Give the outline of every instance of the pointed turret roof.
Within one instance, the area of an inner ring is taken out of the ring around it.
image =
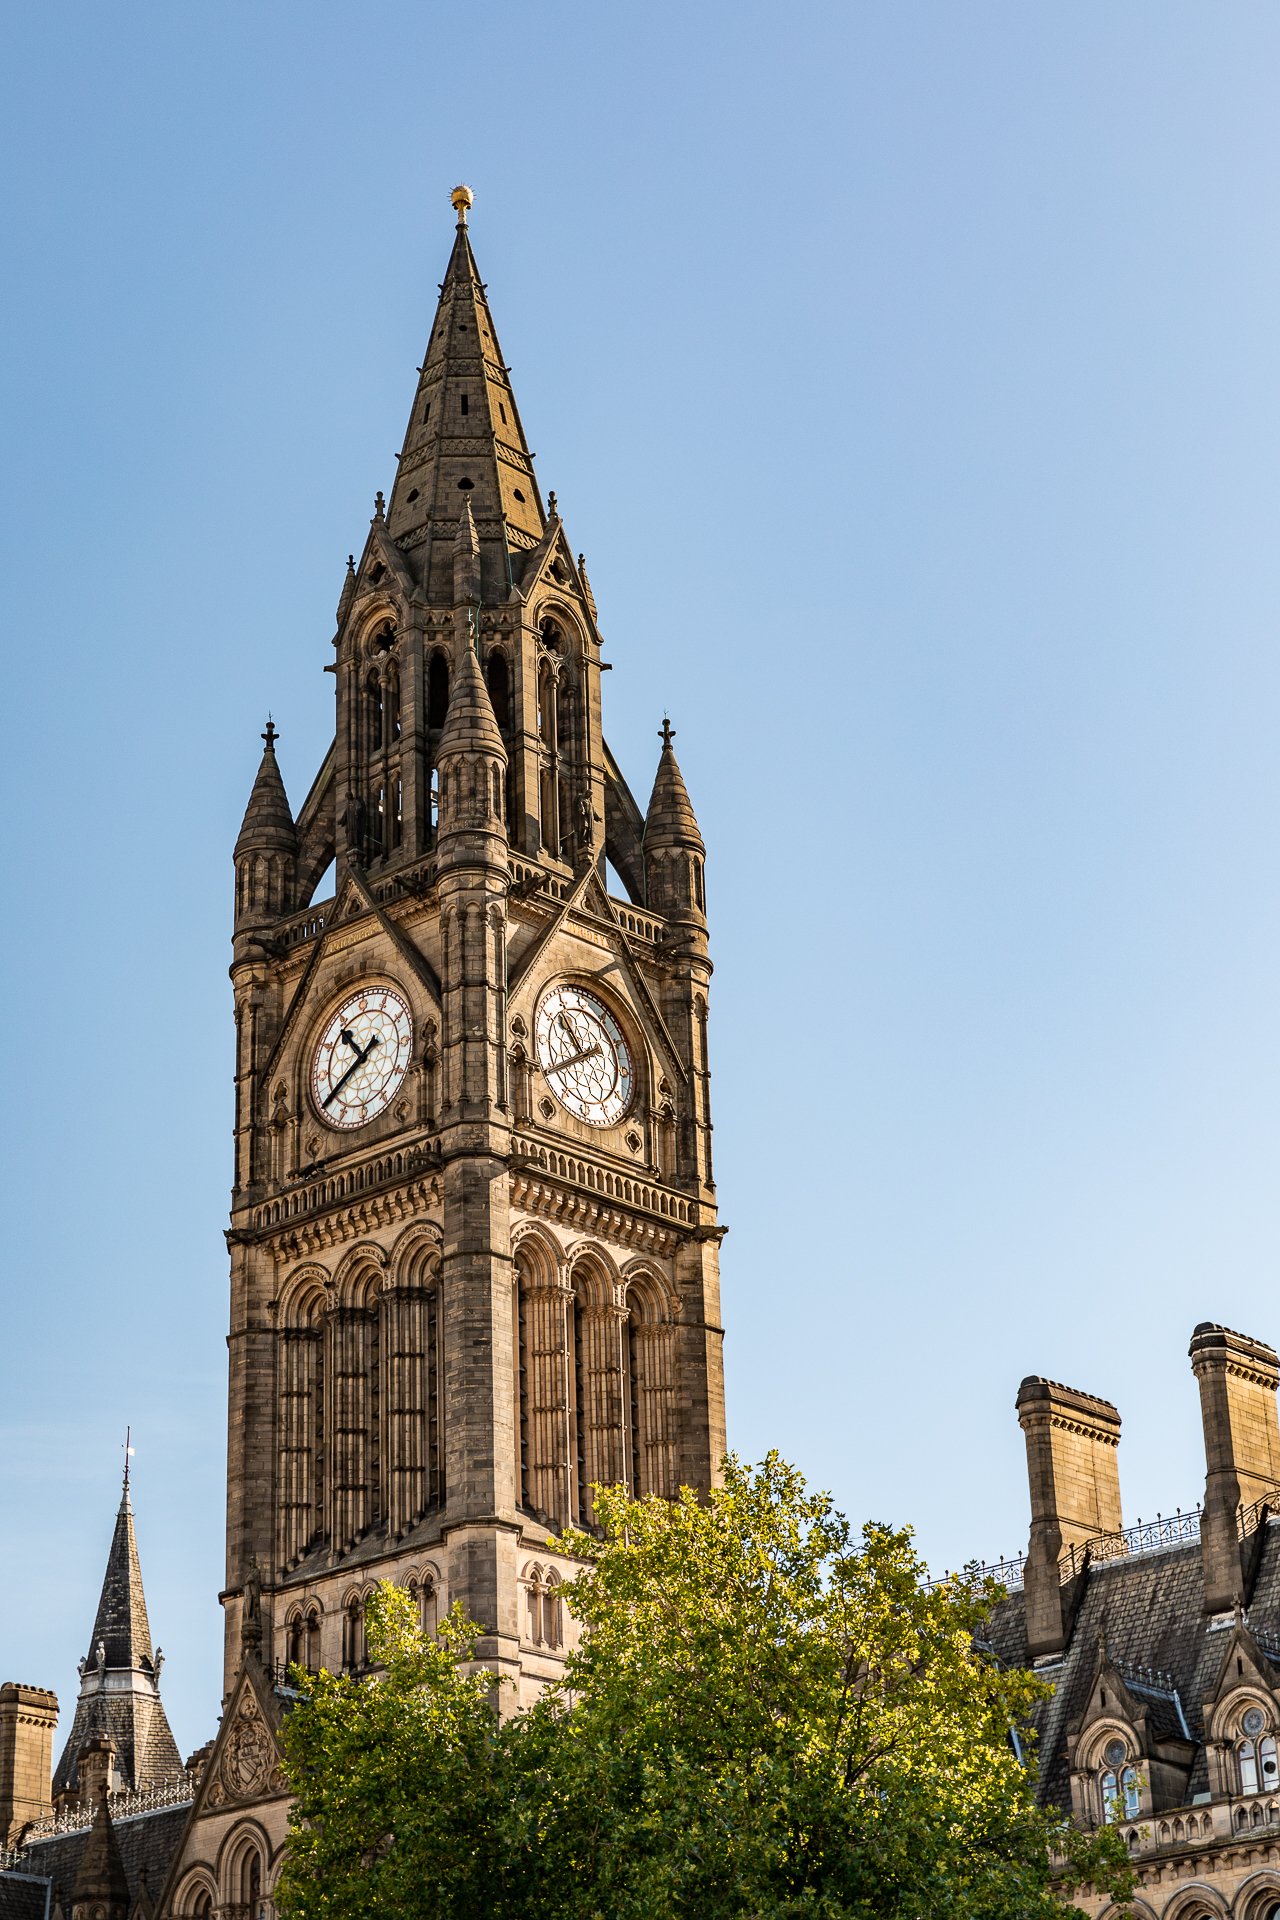
[[[153,1664],[153,1651],[137,1548],[127,1469],[87,1657],[89,1664],[96,1663],[100,1647],[108,1667],[139,1667]]]
[[[234,850],[237,856],[247,850],[279,847],[289,850],[296,848],[296,828],[274,751],[274,741],[279,736],[270,717],[262,737],[265,744],[259,767]]]
[[[163,1657],[153,1651],[135,1533],[127,1469],[88,1651],[81,1667],[81,1687],[70,1731],[54,1774],[54,1796],[73,1792],[78,1782],[78,1758],[90,1740],[107,1736],[114,1740],[122,1785],[133,1791],[183,1780],[185,1774],[159,1693],[158,1679]]]
[[[71,1897],[72,1912],[82,1908],[105,1909],[110,1920],[121,1920],[128,1911],[131,1897],[127,1876],[108,1809],[107,1790],[104,1782],[101,1789],[91,1831],[83,1850]]]
[[[507,753],[473,645],[469,638],[461,648],[461,658],[455,668],[445,720],[438,748],[438,758],[442,765],[455,755],[476,754],[500,760],[505,766]]]
[[[448,602],[452,588],[451,564],[461,494],[469,496],[481,543],[485,600],[505,599],[523,553],[541,541],[545,520],[529,451],[467,229],[470,189],[458,188],[452,195],[459,221],[386,514],[387,529],[433,601]]]
[[[699,827],[672,745],[674,731],[665,718],[661,735],[663,746],[645,821],[644,840],[646,848],[674,846],[705,850]]]

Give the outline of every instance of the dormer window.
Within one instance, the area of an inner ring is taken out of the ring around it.
[[[1105,1768],[1100,1781],[1103,1821],[1108,1824],[1136,1818],[1141,1811],[1141,1791],[1137,1772],[1133,1764],[1127,1764],[1127,1747],[1122,1739],[1111,1740],[1104,1751]]]
[[[1274,1791],[1280,1784],[1280,1756],[1275,1735],[1266,1731],[1267,1717],[1261,1708],[1255,1706],[1246,1710],[1241,1721],[1242,1738],[1236,1748],[1239,1790],[1243,1796]]]

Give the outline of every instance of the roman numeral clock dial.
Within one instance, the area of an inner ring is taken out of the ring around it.
[[[634,1089],[634,1071],[631,1053],[619,1024],[600,999],[583,988],[564,984],[548,991],[540,1002],[535,1021],[535,1041],[540,1068],[554,1096],[571,1115],[593,1126],[609,1126],[621,1120],[630,1106]]]
[[[384,1112],[403,1082],[411,1059],[413,1031],[411,1011],[401,996],[387,987],[364,990],[345,1001],[331,1017],[314,1049],[311,1078],[312,1097],[318,1116],[334,1127],[349,1129],[364,1125]]]

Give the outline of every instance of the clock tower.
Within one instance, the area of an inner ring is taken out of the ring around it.
[[[624,1482],[642,1496],[713,1484],[725,1446],[707,1035],[708,957],[701,837],[666,725],[648,811],[635,802],[601,730],[601,631],[582,556],[572,552],[553,492],[543,501],[468,233],[469,189],[457,189],[457,228],[389,499],[379,493],[363,552],[348,563],[333,641],[335,736],[296,816],[278,771],[271,723],[235,853],[235,1175],[232,1208],[225,1682],[230,1717],[247,1666],[265,1677],[286,1660],[356,1671],[364,1665],[363,1600],[380,1577],[410,1586],[429,1625],[456,1599],[481,1626],[480,1659],[505,1681],[504,1708],[527,1702],[561,1666],[570,1629],[556,1589],[573,1570],[547,1543],[565,1523],[593,1527],[592,1484]],[[331,867],[333,897],[312,899]]]

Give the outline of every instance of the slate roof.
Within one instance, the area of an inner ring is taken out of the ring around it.
[[[0,1872],[0,1920],[46,1920],[46,1914],[53,1912],[48,1882],[44,1879],[36,1879],[7,1872]]]
[[[1035,1669],[1055,1690],[1038,1712],[1040,1799],[1067,1809],[1071,1805],[1065,1730],[1084,1713],[1102,1641],[1130,1690],[1149,1707],[1153,1731],[1194,1740],[1197,1748],[1188,1789],[1188,1799],[1210,1791],[1204,1743],[1204,1703],[1216,1694],[1233,1622],[1214,1626],[1204,1612],[1201,1552],[1198,1541],[1193,1540],[1086,1569],[1084,1589],[1064,1657]],[[1280,1685],[1280,1515],[1265,1524],[1246,1619]],[[987,1636],[1003,1663],[1027,1667],[1024,1595],[1015,1591],[995,1610]],[[1142,1676],[1143,1669],[1161,1676],[1158,1681]]]
[[[93,1838],[93,1827],[89,1826],[31,1842],[23,1851],[14,1870],[0,1873],[0,1920],[44,1920],[46,1889],[52,1887],[51,1914],[60,1905],[65,1915],[71,1912],[71,1896]],[[158,1901],[191,1812],[189,1802],[112,1820],[112,1830],[133,1905],[143,1895],[145,1904]],[[38,1903],[33,1905],[33,1882],[19,1876],[33,1876]]]

